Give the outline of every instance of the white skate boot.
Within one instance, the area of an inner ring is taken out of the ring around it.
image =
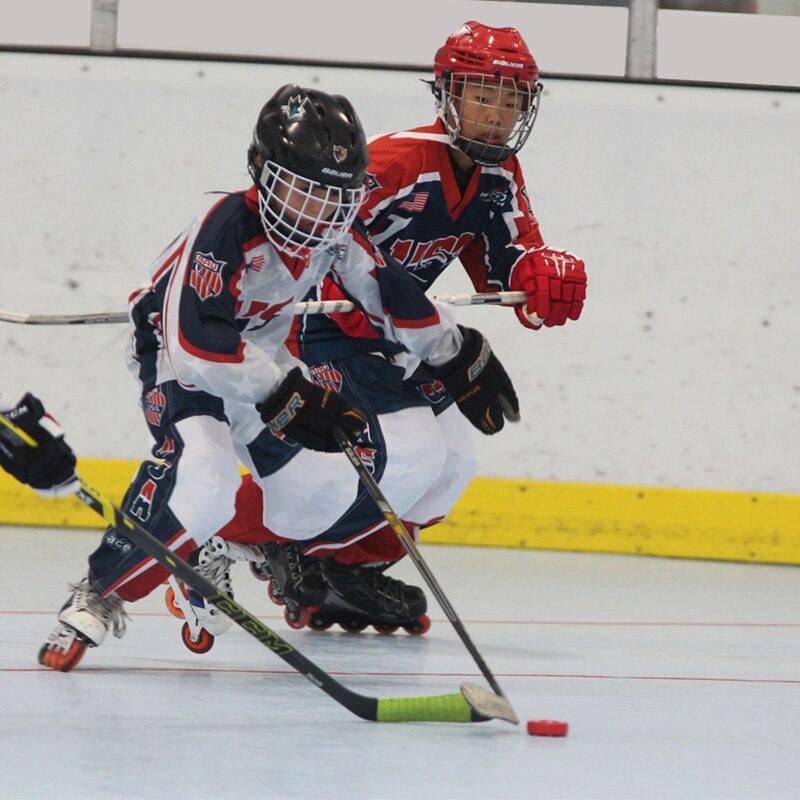
[[[110,626],[116,638],[121,638],[125,633],[127,615],[123,608],[123,600],[114,594],[101,598],[91,585],[87,576],[81,582],[67,585],[72,593],[58,614],[58,623],[40,650],[38,656],[39,663],[52,669],[66,672],[72,670],[79,662],[88,647],[96,647],[103,643]]]
[[[206,653],[213,645],[215,637],[227,632],[233,623],[227,616],[195,591],[179,582],[174,576],[169,576],[168,581],[170,587],[167,591],[166,604],[171,614],[185,620],[182,632],[182,639],[187,648],[196,653]],[[264,561],[264,556],[257,548],[225,540],[218,536],[212,536],[190,559],[190,563],[196,561],[194,568],[196,572],[214,585],[218,589],[233,598],[230,568],[233,563],[239,561]]]

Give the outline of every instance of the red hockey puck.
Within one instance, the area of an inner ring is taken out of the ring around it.
[[[529,735],[560,737],[566,736],[569,727],[567,722],[552,720],[531,720],[527,722],[527,731]]]

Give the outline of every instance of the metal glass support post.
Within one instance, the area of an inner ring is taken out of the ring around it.
[[[92,0],[91,16],[90,49],[94,51],[101,51],[110,52],[115,50],[117,45],[118,15],[119,0]]]
[[[628,0],[628,26],[625,76],[629,78],[652,79],[656,77],[656,55],[658,0]]]

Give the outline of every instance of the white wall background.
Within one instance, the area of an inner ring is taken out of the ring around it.
[[[797,493],[800,482],[800,386],[796,300],[800,288],[798,231],[800,94],[549,80],[539,121],[522,158],[534,206],[548,240],[583,255],[590,274],[590,299],[579,323],[534,334],[521,329],[506,308],[462,309],[461,319],[485,330],[515,379],[522,399],[523,423],[482,443],[482,474],[508,477]],[[241,189],[247,181],[244,155],[258,109],[277,86],[290,80],[346,94],[354,101],[369,134],[425,123],[434,117],[422,73],[0,53],[0,270],[0,307],[13,310],[70,313],[124,309],[127,294],[145,278],[148,263],[206,202],[203,191]],[[41,328],[0,326],[0,388],[14,395],[30,389],[42,396],[64,424],[81,456],[138,458],[147,454],[145,428],[136,405],[136,386],[122,364],[125,327]],[[455,265],[437,292],[468,291],[467,277]]]
[[[543,71],[552,74],[606,76],[624,76],[628,17],[626,7],[493,0],[365,0],[297,0],[281,3],[258,0],[227,0],[223,3],[199,3],[195,0],[119,0],[117,43],[120,48],[173,52],[232,54],[300,60],[409,65],[426,69],[437,46],[464,21],[474,19],[496,26],[513,25],[523,32]],[[657,76],[664,79],[800,86],[800,16],[661,10],[657,22]],[[92,0],[0,0],[0,44],[75,47],[86,48],[90,42]]]

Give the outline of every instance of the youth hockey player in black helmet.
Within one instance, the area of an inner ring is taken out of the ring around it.
[[[123,509],[179,555],[193,557],[199,570],[210,568],[206,541],[234,515],[234,501],[240,482],[239,463],[246,465],[264,497],[262,524],[285,539],[304,541],[329,529],[357,498],[358,478],[332,436],[335,427],[357,440],[368,421],[356,403],[325,382],[315,383],[286,342],[294,321],[293,306],[327,275],[352,296],[385,338],[437,369],[456,369],[471,353],[476,331],[465,336],[445,309],[430,303],[403,268],[386,263],[355,216],[362,198],[368,156],[362,126],[346,98],[288,84],[277,91],[260,112],[247,158],[254,185],[247,190],[224,195],[196,219],[153,263],[148,282],[130,297],[132,327],[128,365],[140,384],[140,401],[153,442],[153,460],[142,463],[123,500]],[[164,580],[167,571],[132,545],[122,530],[109,528],[88,562],[87,575],[72,585],[55,627],[39,652],[39,663],[64,672],[74,668],[88,647],[101,645],[110,627],[118,638],[125,633],[124,601],[140,600]],[[200,597],[176,598],[188,625],[187,645],[201,651],[231,622]],[[464,413],[489,414],[502,394],[508,408],[517,404],[507,375],[501,386],[485,377],[505,374],[494,356],[488,359],[493,368],[472,376],[471,382],[486,408],[471,403]],[[16,454],[0,448],[0,464],[25,481],[35,473],[37,489],[47,483],[48,463],[19,465]],[[388,450],[403,446],[404,429],[385,431]],[[226,589],[224,574],[217,574],[214,582]],[[36,432],[37,419],[31,419],[28,428]],[[64,477],[52,474],[53,486]],[[36,461],[38,448],[27,454]]]
[[[438,119],[434,124],[379,136],[370,141],[369,191],[359,213],[380,248],[399,261],[426,290],[450,264],[460,260],[477,291],[525,290],[529,300],[513,309],[526,328],[557,327],[581,316],[587,278],[583,261],[568,252],[546,245],[532,210],[517,154],[531,135],[541,99],[538,65],[519,31],[470,21],[459,27],[435,53],[432,86]],[[444,384],[426,368],[413,369],[416,364],[376,334],[367,316],[357,311],[330,319],[312,318],[293,334],[293,344],[319,375],[338,376],[348,396],[363,398],[360,406],[366,415],[423,404],[434,410],[435,429],[407,429],[406,454],[414,469],[396,470],[371,425],[360,441],[387,493],[395,491],[395,509],[413,532],[444,519],[476,473],[476,435],[455,406]],[[385,575],[378,571],[402,557],[405,550],[368,500],[354,505],[335,525],[291,557],[300,589],[303,575],[319,572],[319,556],[329,556],[323,567],[331,583],[358,586],[362,597],[383,598]],[[259,524],[261,496],[246,478],[239,494],[236,518],[220,533],[223,541],[256,543],[270,536]],[[325,606],[307,614],[288,608],[289,624],[324,628],[333,620],[353,630],[373,621],[381,627],[381,618]],[[382,391],[376,390],[376,369],[358,354],[361,346],[385,356],[380,368]],[[280,573],[280,600],[286,600],[286,566],[275,561],[280,544],[271,544],[267,555]],[[344,296],[340,287],[328,280],[315,298],[336,299]],[[295,596],[308,607],[315,604],[299,590]]]

